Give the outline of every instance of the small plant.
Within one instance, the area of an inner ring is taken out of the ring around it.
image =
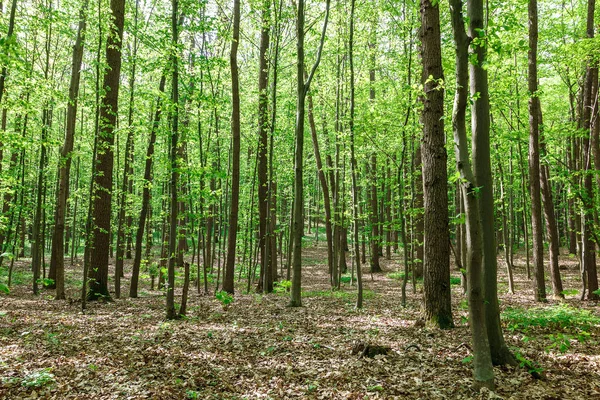
[[[288,280],[283,280],[279,282],[274,282],[274,287],[273,289],[275,293],[287,293],[289,292],[291,288],[292,282]]]
[[[0,293],[9,294],[10,292],[10,290],[8,286],[2,283],[0,283]]]
[[[220,301],[223,308],[223,310],[227,310],[229,307],[232,302],[233,304],[234,298],[232,294],[231,296],[231,294],[221,290],[221,291],[216,292],[215,295],[216,299]]]
[[[341,276],[340,281],[343,283],[351,283],[352,279],[352,277],[348,276]]]
[[[572,296],[580,294],[578,293],[580,292],[576,289],[567,289],[560,292],[565,296]]]
[[[46,341],[52,346],[58,346],[60,343],[59,335],[55,333],[49,332],[46,335]]]
[[[600,296],[600,289],[598,289],[592,292],[592,293]]]
[[[530,374],[538,375],[542,373],[544,370],[538,363],[530,360],[526,358],[520,352],[516,351],[515,356],[521,368],[526,368]]]
[[[450,284],[453,285],[460,285],[461,283],[461,278],[459,277],[450,277]]]
[[[54,375],[49,371],[51,371],[50,367],[42,370],[31,373],[25,376],[21,382],[22,386],[30,388],[39,388],[55,382]]]
[[[540,307],[527,309],[517,308],[509,308],[503,313],[502,317],[508,324],[508,329],[512,331],[521,331],[526,332],[529,328],[536,327],[576,331],[587,331],[593,326],[600,325],[600,318],[596,316],[587,310],[581,310],[565,304],[551,307]]]
[[[187,390],[186,393],[187,399],[193,399],[193,400],[201,398],[199,392],[194,390]]]

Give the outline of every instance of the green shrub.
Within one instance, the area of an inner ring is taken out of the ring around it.
[[[513,331],[517,330],[522,331],[526,331],[532,327],[536,327],[565,330],[582,331],[587,331],[593,326],[600,325],[600,317],[596,316],[589,311],[575,308],[565,304],[549,307],[539,307],[527,309],[517,308],[508,308],[502,315],[502,319],[506,321],[509,329]]]
[[[286,293],[290,291],[292,284],[292,282],[288,280],[281,280],[283,281],[274,282],[274,292],[277,293]]]
[[[22,386],[30,388],[39,388],[44,386],[48,384],[54,383],[55,381],[54,375],[49,371],[51,371],[50,367],[42,370],[31,373],[25,376],[21,382]]]
[[[450,277],[450,284],[453,285],[461,285],[461,278],[459,277]]]
[[[231,303],[233,303],[234,299],[233,295],[222,290],[215,293],[215,295],[216,299],[220,301],[224,310],[228,309]]]

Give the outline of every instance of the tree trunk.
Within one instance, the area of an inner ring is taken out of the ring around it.
[[[450,297],[451,293],[449,263],[449,243],[447,177],[447,159],[443,119],[444,91],[440,84],[443,78],[440,31],[439,7],[432,4],[430,0],[421,0],[422,42],[422,54],[423,66],[422,79],[424,86],[422,121],[423,125],[422,156],[423,189],[424,197],[424,256],[423,263],[425,311],[425,319],[443,329],[453,327]]]
[[[539,134],[541,110],[538,90],[537,61],[538,22],[537,9],[537,0],[529,0],[528,14],[529,18],[529,42],[528,67],[529,113],[529,181],[531,201],[533,251],[534,297],[536,301],[546,301],[544,274],[542,213],[541,206],[540,171]]]
[[[223,284],[223,290],[232,294],[234,293],[234,275],[236,256],[236,244],[238,224],[239,200],[240,166],[240,136],[241,132],[240,121],[240,105],[239,74],[237,60],[237,55],[239,42],[240,12],[240,0],[234,0],[233,31],[233,35],[231,44],[230,61],[232,84],[232,123],[231,127],[232,137],[232,148],[231,197],[228,232],[228,247]]]
[[[162,112],[162,100],[160,94],[157,98],[156,110],[153,118],[145,161],[144,180],[142,199],[142,204],[139,222],[137,229],[131,280],[130,285],[130,297],[134,298],[138,298],[138,290],[139,276],[142,254],[142,244],[144,237],[144,231],[149,210],[152,181],[152,170],[154,149],[157,133],[160,123]],[[164,93],[165,88],[166,76],[163,74],[160,81],[159,88],[160,93]]]
[[[65,138],[60,154],[62,160],[59,164],[58,171],[59,180],[56,198],[55,223],[52,244],[50,270],[55,270],[56,300],[65,299],[64,278],[64,256],[62,252],[64,245],[64,235],[67,201],[69,194],[70,173],[76,123],[77,109],[81,70],[84,45],[84,33],[86,29],[86,16],[88,1],[85,0],[80,10],[77,37],[73,49],[71,75],[69,91],[69,99],[67,107],[67,116]],[[73,225],[73,231],[75,231],[75,225]]]
[[[481,42],[477,43],[472,43],[472,51],[478,61],[469,63],[470,75],[470,91],[473,98],[472,111],[472,151],[475,185],[480,188],[479,193],[479,216],[482,228],[484,275],[485,311],[486,324],[492,360],[495,365],[502,365],[507,364],[516,365],[516,361],[505,344],[500,322],[500,316],[497,292],[497,265],[494,220],[494,201],[490,154],[490,129],[488,80],[487,71],[484,67],[487,49]],[[468,0],[467,15],[469,22],[468,34],[472,38],[479,38],[479,32],[484,32],[484,8],[482,0]]]
[[[94,160],[96,171],[94,175],[93,218],[93,233],[89,244],[90,252],[89,276],[90,280],[88,300],[96,300],[101,297],[110,298],[108,287],[108,263],[110,243],[112,195],[113,185],[113,156],[114,132],[118,111],[118,104],[119,82],[121,66],[121,49],[123,34],[125,0],[111,0],[111,13],[115,29],[111,31],[106,44],[106,58],[107,68],[104,74],[103,87],[106,91],[100,109],[100,128],[98,138],[96,158]]]
[[[177,45],[179,36],[178,15],[179,0],[172,0],[172,13],[171,18],[173,55],[172,53],[172,94],[171,99],[173,108],[171,112],[172,121],[171,125],[170,156],[170,202],[169,227],[167,284],[166,303],[166,319],[176,319],[178,316],[175,306],[174,298],[175,270],[177,262],[178,226],[178,196],[179,164],[181,160],[178,159],[179,121],[179,110],[178,59]]]

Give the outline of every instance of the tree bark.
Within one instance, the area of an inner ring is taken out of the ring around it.
[[[537,0],[529,0],[528,14],[529,18],[529,41],[528,66],[529,116],[529,181],[531,201],[533,252],[532,258],[534,275],[534,297],[536,301],[545,301],[546,297],[544,275],[543,242],[542,212],[541,205],[539,135],[541,110],[538,90],[537,61],[538,22],[537,7]]]
[[[240,162],[240,143],[241,139],[240,114],[239,74],[237,60],[237,55],[239,42],[240,16],[240,0],[234,0],[233,29],[233,35],[231,44],[230,61],[232,84],[232,123],[231,127],[232,137],[232,159],[231,182],[231,197],[228,232],[228,246],[225,270],[223,284],[223,290],[232,294],[234,293],[234,272],[235,268],[239,205]]]
[[[423,189],[424,197],[424,256],[423,263],[425,311],[426,320],[443,329],[453,327],[450,297],[451,293],[449,263],[450,258],[449,242],[447,180],[447,161],[443,117],[444,90],[441,84],[443,77],[441,50],[439,7],[428,0],[421,0],[422,42],[422,56],[423,66],[422,79],[424,86],[422,121],[423,125],[422,156]]]
[[[55,270],[56,300],[65,299],[64,276],[64,261],[63,248],[67,201],[69,194],[70,173],[75,132],[80,79],[84,45],[84,33],[86,29],[86,16],[88,1],[84,0],[79,15],[79,22],[76,41],[73,47],[71,75],[69,91],[69,98],[67,109],[66,131],[63,145],[60,152],[61,160],[58,167],[58,173],[59,181],[56,196],[55,225],[53,235],[51,254],[50,271]],[[48,275],[52,277],[52,271]]]
[[[132,269],[132,275],[130,285],[130,297],[134,298],[138,298],[138,290],[139,276],[142,254],[142,244],[144,237],[144,231],[149,210],[152,181],[152,170],[154,150],[156,139],[162,113],[162,100],[160,94],[157,99],[157,104],[152,123],[149,141],[145,160],[144,181],[142,197],[142,205],[140,213],[140,217],[136,234],[136,239],[134,253],[134,257]],[[159,88],[160,93],[163,94],[165,89],[166,76],[163,74],[160,81]]]
[[[490,154],[490,128],[488,80],[487,71],[484,67],[486,52],[485,42],[480,42],[480,32],[484,32],[484,6],[482,0],[467,0],[467,16],[469,20],[468,34],[471,40],[472,51],[476,58],[476,62],[469,62],[470,78],[470,93],[473,98],[472,111],[472,150],[475,184],[479,189],[479,217],[481,221],[483,246],[485,314],[488,337],[493,364],[498,365],[510,364],[516,366],[516,361],[505,344],[500,322],[500,315],[497,294],[497,267],[494,219],[494,201]]]
[[[96,166],[96,171],[94,175],[93,218],[93,230],[90,244],[89,287],[88,300],[96,300],[101,297],[110,298],[108,287],[108,263],[110,243],[112,195],[113,185],[113,167],[114,157],[113,153],[114,135],[118,111],[118,104],[119,82],[121,66],[121,52],[123,33],[125,0],[111,0],[111,13],[114,26],[106,43],[106,58],[107,68],[104,74],[103,85],[106,91],[100,110],[100,126],[97,147],[97,152],[94,162]]]

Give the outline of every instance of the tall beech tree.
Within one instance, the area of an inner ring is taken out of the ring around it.
[[[470,52],[473,56],[469,65],[470,94],[473,99],[471,108],[472,146],[473,172],[476,186],[479,190],[479,217],[481,221],[484,273],[484,293],[485,315],[489,345],[493,364],[498,365],[510,364],[516,366],[516,361],[505,343],[500,322],[500,313],[497,292],[497,270],[493,184],[491,167],[490,128],[490,109],[488,83],[488,74],[485,65],[487,54],[486,29],[484,22],[484,5],[482,0],[467,0],[468,34],[470,41]]]
[[[465,233],[467,255],[466,260],[470,328],[473,345],[473,361],[475,387],[483,386],[494,389],[494,375],[485,318],[483,275],[484,275],[482,230],[477,192],[469,155],[466,125],[466,113],[468,98],[469,63],[468,54],[469,40],[465,30],[463,11],[463,2],[459,0],[451,0],[450,5],[456,57],[456,88],[452,118],[457,170],[460,174],[460,193],[465,205],[464,209],[466,226]]]
[[[76,40],[73,48],[71,74],[69,89],[69,96],[67,108],[66,126],[64,142],[60,152],[61,158],[59,165],[58,177],[59,181],[56,196],[55,222],[52,243],[49,278],[54,279],[56,288],[56,299],[65,299],[64,276],[64,254],[63,256],[66,210],[70,184],[70,174],[76,126],[77,111],[84,44],[84,38],[86,27],[86,17],[88,1],[84,0],[79,15],[79,21]]]
[[[529,109],[529,166],[532,225],[533,253],[534,283],[534,296],[537,301],[545,301],[546,297],[544,275],[543,244],[542,210],[540,182],[540,145],[539,141],[540,131],[541,108],[538,90],[537,59],[538,26],[537,5],[537,0],[529,0],[529,38],[528,71]]]
[[[290,296],[290,306],[299,308],[302,304],[301,297],[302,250],[302,238],[304,234],[304,203],[303,158],[305,114],[305,102],[310,86],[320,62],[329,20],[330,0],[326,0],[326,12],[321,33],[320,41],[315,61],[306,79],[304,77],[305,59],[304,54],[305,4],[304,0],[298,0],[297,5],[296,37],[297,59],[296,117],[295,128],[294,175],[294,197],[292,217],[292,241],[290,245],[293,250],[293,257],[291,262],[293,275]]]
[[[170,176],[169,187],[170,191],[169,218],[168,261],[167,281],[166,319],[176,319],[178,315],[175,305],[174,299],[175,293],[175,270],[178,259],[177,255],[178,233],[178,213],[179,209],[178,194],[179,169],[181,161],[178,156],[179,136],[179,55],[178,47],[179,31],[179,0],[172,0],[171,26],[172,38],[171,61],[171,75],[172,79],[171,96],[171,129],[169,149],[169,158]]]

